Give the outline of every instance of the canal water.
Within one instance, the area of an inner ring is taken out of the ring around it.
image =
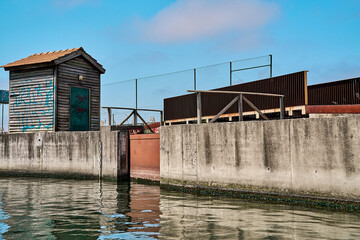
[[[108,182],[50,179],[20,178],[0,178],[0,239],[360,239],[360,215],[356,213],[333,212],[328,210],[317,210],[291,206],[249,202],[237,199],[217,197],[202,196],[162,190],[157,186],[144,185],[135,183],[125,183],[119,184]]]

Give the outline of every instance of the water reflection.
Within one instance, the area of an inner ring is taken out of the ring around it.
[[[242,201],[237,199],[217,199],[213,197],[198,197],[191,195],[185,195],[173,192],[170,195],[167,191],[166,195],[162,194],[160,203],[162,215],[161,220],[161,233],[167,235],[167,239],[360,239],[360,215],[356,214],[324,211],[283,205],[263,204]]]
[[[159,187],[132,183],[117,184],[104,182],[49,179],[15,178],[0,178],[0,239],[158,239],[309,239],[360,239],[360,214],[312,210],[305,208],[278,205],[254,203],[236,199],[198,196],[167,191],[160,191]]]

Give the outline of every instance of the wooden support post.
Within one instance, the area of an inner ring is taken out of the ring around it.
[[[163,124],[163,111],[160,111],[160,126],[164,125]]]
[[[236,97],[226,106],[212,119],[211,120],[209,123],[213,123],[214,122],[224,113],[237,101],[239,100],[239,96]]]
[[[122,125],[133,115],[135,110],[133,110],[130,115],[125,118],[120,124],[120,127]]]
[[[137,111],[135,108],[134,112],[133,121],[133,125],[136,126],[137,124]]]
[[[136,114],[141,120],[149,129],[153,134],[154,132],[153,131],[146,122],[138,113],[136,110],[134,110]]]
[[[130,179],[130,140],[129,131],[119,131],[117,134],[117,139],[118,139],[116,159],[117,169],[117,180],[120,181],[129,181]]]
[[[243,121],[243,97],[241,93],[239,96],[238,104],[239,116],[239,121]]]
[[[106,109],[108,110],[108,125],[111,126],[111,108]]]
[[[197,94],[197,123],[200,124],[201,124],[202,113],[201,100],[201,94],[199,91]]]
[[[285,111],[284,106],[284,98],[282,97],[280,97],[280,119],[284,119],[284,109]]]
[[[263,119],[268,120],[270,119],[264,114],[250,101],[244,96],[243,95],[243,100],[252,108],[253,108]]]

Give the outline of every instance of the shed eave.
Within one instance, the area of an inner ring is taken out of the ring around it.
[[[57,65],[72,59],[77,57],[82,56],[101,72],[101,74],[105,73],[106,70],[103,68],[101,64],[100,64],[93,58],[88,54],[81,48],[78,51],[68,54],[53,61]]]
[[[21,70],[37,68],[53,66],[55,66],[55,65],[54,61],[49,61],[51,62],[46,62],[30,64],[26,64],[13,66],[3,67],[5,66],[0,66],[0,68],[4,68],[5,71]]]

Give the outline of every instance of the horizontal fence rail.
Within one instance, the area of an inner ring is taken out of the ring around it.
[[[284,119],[284,95],[278,94],[262,93],[250,92],[228,91],[217,91],[191,90],[187,90],[187,92],[195,92],[197,97],[197,124],[201,124],[202,115],[201,98],[201,94],[203,93],[220,94],[227,94],[238,95],[219,112],[209,123],[213,123],[232,106],[238,101],[239,121],[243,121],[243,100],[260,115],[263,119],[268,120],[270,120],[261,111],[249,100],[243,95],[247,95],[268,96],[275,97],[279,97],[280,101],[280,119]]]
[[[137,125],[137,121],[136,118],[139,117],[142,122],[143,122],[145,126],[147,126],[152,133],[154,133],[147,123],[143,118],[138,112],[139,111],[158,112],[160,113],[160,125],[163,125],[163,112],[162,110],[150,109],[138,109],[134,108],[116,107],[102,107],[103,109],[107,109],[108,115],[108,121],[109,125],[111,125],[112,119],[112,109],[125,110],[131,110],[132,112],[119,124],[120,126],[123,125],[132,115],[134,120],[133,123],[134,126]]]

